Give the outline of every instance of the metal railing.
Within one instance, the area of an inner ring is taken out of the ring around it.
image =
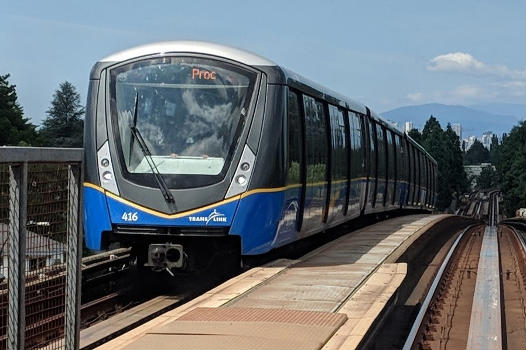
[[[15,147],[0,147],[0,349],[78,349],[80,314],[80,265],[82,252],[81,193],[83,149]]]

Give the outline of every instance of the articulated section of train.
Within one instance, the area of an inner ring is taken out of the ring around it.
[[[405,208],[432,210],[436,197],[436,162],[421,146],[377,116],[365,106],[316,84],[266,59],[242,50],[204,42],[167,42],[138,47],[115,54],[97,62],[91,71],[85,127],[85,238],[89,249],[101,250],[118,245],[132,246],[141,264],[157,269],[198,269],[215,256],[222,254],[256,255],[322,231],[362,215]]]

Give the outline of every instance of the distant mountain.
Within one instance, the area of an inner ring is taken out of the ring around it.
[[[434,103],[400,107],[380,114],[385,119],[390,120],[398,123],[403,130],[405,121],[412,121],[415,128],[422,129],[431,114],[437,118],[443,128],[447,127],[447,123],[460,123],[462,126],[462,134],[463,138],[473,135],[477,136],[481,136],[483,132],[490,131],[500,136],[505,132],[509,132],[512,127],[517,124],[519,118],[514,115],[510,115],[502,113],[492,113],[482,110],[482,105],[479,105],[479,109],[472,108],[460,105],[448,105]],[[484,105],[487,107],[491,105]]]
[[[526,104],[497,103],[489,103],[487,104],[479,104],[467,106],[469,107],[478,110],[493,114],[506,115],[510,115],[516,117],[517,121],[526,119]]]

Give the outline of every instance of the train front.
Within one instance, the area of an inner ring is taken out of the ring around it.
[[[121,246],[131,246],[141,265],[150,266],[155,269],[192,268],[198,269],[208,263],[214,254],[240,254],[240,237],[229,234],[241,193],[245,192],[255,163],[255,152],[246,143],[255,108],[262,74],[248,64],[216,56],[223,49],[204,45],[199,54],[184,51],[197,51],[195,44],[168,44],[160,47],[153,45],[121,52],[97,63],[91,73],[85,131],[86,166],[84,188],[85,236],[88,249],[101,250]],[[251,59],[236,53],[243,60]]]

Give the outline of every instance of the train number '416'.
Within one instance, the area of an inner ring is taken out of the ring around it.
[[[130,221],[134,222],[138,220],[138,213],[136,212],[124,212],[122,215],[122,220],[126,221]]]

